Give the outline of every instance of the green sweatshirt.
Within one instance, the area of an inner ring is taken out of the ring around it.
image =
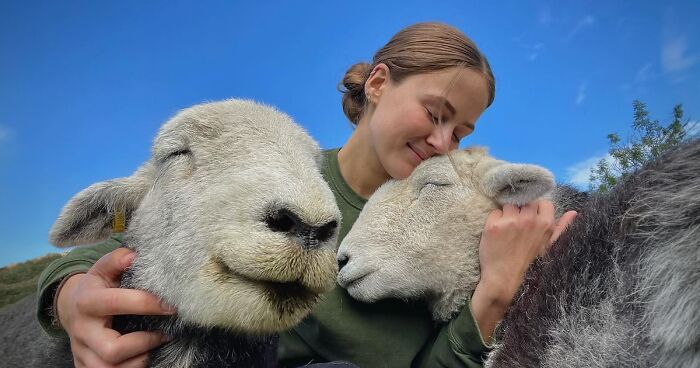
[[[481,367],[484,355],[488,350],[483,341],[470,311],[468,303],[457,317],[448,323],[435,324],[425,304],[419,301],[411,302],[390,299],[371,304],[362,303],[351,298],[343,288],[338,287],[324,295],[314,311],[296,327],[280,334],[279,357],[280,364],[285,367],[293,367],[313,362],[341,360],[353,362],[361,367]],[[65,276],[77,272],[86,272],[101,256],[121,246],[121,237],[117,235],[96,246],[78,248],[48,266],[39,279],[39,292],[38,319],[48,333],[55,336],[65,336],[65,332],[53,324],[50,312],[56,287]],[[354,192],[341,176],[337,158],[338,149],[325,151],[324,177],[330,186],[343,216],[339,234],[339,243],[345,237],[355,221],[366,201]]]

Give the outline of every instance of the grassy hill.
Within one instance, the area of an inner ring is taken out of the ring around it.
[[[38,258],[24,262],[0,268],[0,308],[13,303],[36,291],[38,278],[40,274],[49,263],[63,255],[59,254],[49,254]]]

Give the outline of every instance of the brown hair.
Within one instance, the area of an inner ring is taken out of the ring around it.
[[[458,29],[445,24],[434,22],[427,22],[414,24],[403,29],[394,35],[387,44],[377,51],[371,63],[358,63],[353,65],[347,70],[338,90],[343,93],[342,104],[344,113],[353,124],[357,124],[365,111],[367,103],[364,89],[364,85],[368,78],[371,71],[377,64],[384,63],[389,69],[392,82],[400,83],[406,77],[420,73],[433,72],[453,67],[464,67],[482,72],[487,82],[489,90],[489,99],[487,107],[491,105],[495,96],[495,79],[487,60],[472,41]]]

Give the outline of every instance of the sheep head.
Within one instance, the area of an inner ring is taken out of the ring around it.
[[[390,181],[379,188],[368,201],[351,230],[341,243],[337,259],[342,266],[337,281],[356,299],[370,303],[383,298],[426,299],[436,320],[446,320],[454,316],[465,304],[479,280],[478,246],[487,215],[491,210],[499,208],[505,203],[520,205],[530,202],[544,195],[554,187],[554,180],[550,172],[538,166],[506,163],[488,156],[484,148],[472,148],[431,158],[420,164],[407,179]]]
[[[109,236],[114,215],[120,211],[126,215],[125,243],[138,254],[131,269],[130,286],[154,293],[177,308],[180,321],[206,327],[217,326],[254,334],[286,330],[306,316],[322,293],[334,287],[337,268],[335,252],[340,214],[331,191],[320,174],[322,155],[316,142],[287,116],[270,107],[243,100],[228,100],[198,105],[181,111],[161,128],[152,147],[152,157],[130,177],[97,183],[80,192],[68,202],[50,232],[50,242],[59,246],[95,243]]]

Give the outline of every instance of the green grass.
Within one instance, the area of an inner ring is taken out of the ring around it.
[[[61,254],[49,254],[44,256],[18,264],[15,264],[0,268],[0,308],[13,303],[36,291],[38,278],[40,274],[47,266],[50,262],[61,257]]]

